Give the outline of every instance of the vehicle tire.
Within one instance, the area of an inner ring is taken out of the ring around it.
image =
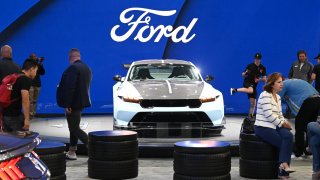
[[[212,177],[200,177],[188,176],[182,175],[175,173],[174,172],[174,176],[173,179],[176,180],[231,180],[231,178],[230,173],[224,175]]]
[[[62,174],[64,175],[57,176],[53,176],[53,178],[51,175],[50,180],[66,180],[67,178],[66,179],[66,174]]]
[[[138,176],[138,159],[123,161],[101,161],[89,159],[88,162],[88,176],[91,178],[100,179],[104,179],[108,176],[108,179],[125,179],[134,178]]]
[[[129,141],[133,141],[137,140],[137,132],[132,131],[120,130],[117,130],[113,131],[98,131],[90,132],[89,135],[89,143],[90,141],[93,142],[99,141],[106,142],[114,142]]]
[[[96,141],[94,142],[90,141],[89,143],[89,147],[88,154],[90,159],[97,160],[114,161],[119,160],[123,160],[136,159],[138,155],[138,142],[139,141],[135,140],[133,141],[113,142],[108,142]]]
[[[63,153],[66,149],[66,145],[64,143],[53,141],[42,141],[34,150],[38,155],[42,155],[53,154]]]
[[[231,168],[231,159],[230,152],[218,154],[185,154],[174,152],[174,169],[175,173],[182,175],[198,177],[208,177],[219,176],[230,173]]]
[[[205,141],[184,141],[175,143],[174,147],[174,151],[178,153],[195,154],[214,154],[225,153],[230,151],[230,144],[226,142],[220,141],[212,141],[209,140]]]
[[[51,176],[60,176],[64,174],[65,174],[66,170],[66,158],[65,153],[58,153],[60,154],[55,154],[41,155],[40,158],[47,166],[49,169],[51,173]]]
[[[250,160],[269,161],[277,161],[279,156],[278,151],[276,148],[271,145],[261,141],[262,142],[256,141],[252,141],[240,140],[239,151],[240,151],[240,155],[242,159]]]
[[[275,179],[277,178],[278,166],[278,162],[276,161],[257,161],[241,159],[241,157],[239,161],[240,165],[239,167],[240,169],[240,176],[245,178],[262,179]]]

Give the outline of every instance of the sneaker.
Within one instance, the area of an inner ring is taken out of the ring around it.
[[[66,159],[71,160],[77,160],[77,157],[75,153],[72,154],[66,153]]]
[[[305,151],[304,149],[304,153],[307,157],[308,156],[312,155],[312,153],[309,147],[306,147]]]
[[[320,171],[316,172],[313,172],[312,176],[312,180],[319,180],[320,178]]]
[[[293,154],[291,156],[292,161],[293,160],[303,160],[305,159],[301,156],[298,157]]]
[[[280,167],[279,166],[278,173],[278,178],[283,179],[288,179],[289,177],[289,173],[285,171],[285,170]]]
[[[233,95],[237,92],[235,88],[230,88],[230,94]]]

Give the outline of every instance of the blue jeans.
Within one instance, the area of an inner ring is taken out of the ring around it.
[[[307,126],[307,131],[308,135],[309,145],[311,149],[313,156],[313,171],[316,172],[320,171],[320,124],[317,122],[309,122]]]
[[[293,140],[293,136],[289,129],[283,128],[278,128],[278,127],[275,129],[264,127],[259,126],[255,126],[255,134],[259,137],[266,142],[279,149],[279,163],[283,163],[286,162],[286,163],[290,164],[292,151]]]

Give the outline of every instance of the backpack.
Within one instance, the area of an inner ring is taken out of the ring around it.
[[[20,75],[21,74],[13,73],[15,74],[11,74],[4,77],[1,84],[0,85],[0,106],[4,108],[9,106],[12,102],[16,101],[18,99],[11,100],[11,94],[13,89],[13,85],[14,85],[18,77],[19,79]]]
[[[240,132],[246,133],[249,134],[253,134],[255,133],[254,129],[255,117],[254,118],[248,117],[246,117],[243,121]]]

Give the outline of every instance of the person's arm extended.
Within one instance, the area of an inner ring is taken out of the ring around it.
[[[30,108],[29,95],[29,91],[27,90],[22,89],[21,91],[22,101],[22,105],[24,116],[24,124],[23,129],[25,130],[29,130],[30,124],[30,120],[29,116]]]

